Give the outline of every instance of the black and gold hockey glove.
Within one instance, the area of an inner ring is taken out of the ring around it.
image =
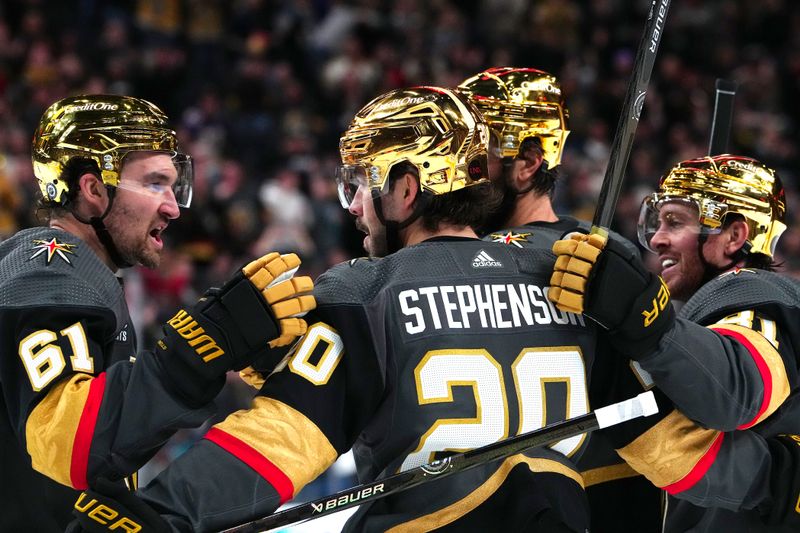
[[[317,305],[311,293],[314,284],[308,276],[292,277],[301,263],[296,254],[282,255],[272,252],[248,264],[221,288],[209,290],[194,307],[187,310],[182,309],[163,326],[164,336],[157,344],[159,359],[174,383],[189,400],[205,402],[215,395],[215,387],[209,387],[209,382],[220,382],[228,370],[240,370],[246,367],[255,359],[267,356],[268,349],[288,344],[306,331],[306,323],[301,317]],[[275,365],[283,355],[281,351],[276,357]]]
[[[789,530],[800,531],[800,435],[780,435],[767,439],[772,461],[770,485],[773,498],[772,507],[766,519],[766,524],[788,526]]]
[[[584,314],[609,331],[609,341],[621,352],[634,359],[641,357],[655,350],[660,339],[674,323],[675,313],[670,302],[669,291],[662,279],[648,271],[636,253],[613,239],[609,240],[607,234],[584,234],[572,233],[564,239],[555,242],[552,249],[557,256],[548,296],[562,311]]]
[[[121,483],[113,483],[100,477],[97,481],[96,487],[82,492],[73,506],[73,514],[77,519],[66,528],[69,533],[87,532],[92,533],[101,533],[133,531],[140,533],[171,533],[172,529],[164,519],[152,508],[130,491]]]

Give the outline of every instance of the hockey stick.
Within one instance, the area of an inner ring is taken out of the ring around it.
[[[652,0],[643,35],[639,44],[631,77],[624,100],[620,117],[610,151],[610,155],[592,225],[592,233],[606,234],[604,229],[610,226],[619,196],[635,133],[644,103],[648,84],[650,79],[657,51],[663,31],[669,7],[670,0]]]
[[[659,411],[653,392],[649,391],[630,399],[601,408],[581,416],[548,425],[539,429],[458,454],[369,483],[363,484],[308,503],[297,506],[227,530],[223,533],[256,532],[283,526],[297,522],[316,518],[387,496],[407,489],[525,451],[530,448],[548,445],[578,435],[614,425],[643,416],[649,416]]]
[[[708,155],[713,156],[719,154],[727,153],[729,136],[732,125],[733,107],[733,102],[738,84],[734,81],[722,79],[716,79],[716,92],[715,105],[711,128],[709,143]]]

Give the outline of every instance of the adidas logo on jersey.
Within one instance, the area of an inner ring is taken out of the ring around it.
[[[474,268],[489,267],[503,267],[502,263],[496,260],[483,250],[482,250],[472,259],[472,265]]]

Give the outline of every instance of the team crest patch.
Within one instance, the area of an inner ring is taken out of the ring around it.
[[[59,243],[55,237],[49,241],[38,239],[33,240],[34,245],[32,249],[35,253],[28,259],[30,260],[47,252],[47,257],[46,261],[49,265],[54,257],[57,256],[64,260],[66,263],[71,265],[71,262],[67,254],[74,254],[73,249],[77,247],[77,244]]]
[[[490,234],[490,238],[491,238],[493,242],[497,242],[505,244],[510,244],[522,248],[522,242],[528,242],[527,238],[532,234],[530,233],[514,233],[510,231],[504,234],[498,233]]]
[[[737,276],[744,273],[749,273],[756,274],[757,272],[753,269],[747,268],[735,267],[735,268],[720,275],[719,277],[721,278],[726,276],[731,275]]]

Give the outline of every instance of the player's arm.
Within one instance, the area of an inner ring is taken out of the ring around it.
[[[351,308],[348,318],[339,321],[348,331],[340,331],[308,315],[309,330],[293,350],[284,367],[270,376],[248,410],[235,413],[213,427],[204,438],[162,472],[153,482],[139,492],[140,496],[176,528],[199,531],[216,530],[249,521],[272,512],[281,504],[291,499],[307,484],[327,469],[339,455],[350,449],[379,402],[383,391],[383,378],[366,332],[364,317],[354,315]],[[349,310],[341,309],[335,312],[344,315]]]
[[[789,343],[774,345],[758,331],[740,326],[707,328],[683,319],[676,319],[669,297],[669,291],[661,278],[649,272],[635,255],[614,240],[604,240],[600,235],[574,235],[570,238],[556,242],[553,249],[557,256],[549,296],[563,310],[582,312],[603,326],[609,340],[619,352],[639,362],[683,413],[704,426],[717,428],[723,431],[749,427],[769,416],[784,401],[795,376],[788,375],[784,361],[794,361]]]
[[[767,520],[770,513],[777,512],[773,490],[775,470],[771,467],[776,457],[765,438],[753,431],[736,431],[724,432],[700,427],[678,411],[669,409],[659,413],[657,422],[644,421],[634,430],[625,428],[627,438],[639,431],[640,435],[624,444],[617,439],[617,453],[627,464],[657,487],[678,498],[686,500],[697,506],[721,508],[736,512],[746,510],[757,509]],[[666,402],[660,401],[660,406],[667,406]],[[785,504],[780,509],[785,511]]]
[[[734,511],[752,509],[768,501],[770,497],[769,482],[770,453],[765,441],[755,432],[741,431],[723,432],[699,427],[678,411],[673,410],[668,415],[639,437],[617,450],[620,456],[655,485],[672,495],[702,507],[718,507]]]
[[[144,354],[135,366],[127,360],[108,366],[112,353],[116,319],[108,308],[59,306],[4,310],[0,316],[3,345],[17,348],[3,360],[2,378],[9,418],[22,448],[29,454],[33,468],[52,479],[72,488],[86,488],[91,480],[99,476],[118,479],[133,472],[150,457],[154,450],[178,428],[196,426],[213,413],[209,406],[188,404],[162,383],[161,371],[153,355]]]
[[[208,404],[223,385],[226,369],[244,366],[252,355],[266,350],[268,341],[290,339],[297,320],[288,316],[297,313],[296,308],[314,304],[303,296],[293,296],[307,285],[287,279],[291,288],[278,284],[268,287],[275,278],[264,275],[265,262],[254,262],[256,266],[236,276],[222,289],[202,300],[196,307],[178,314],[164,327],[165,335],[154,352],[142,352],[134,365],[124,360],[109,366],[117,324],[113,312],[104,306],[41,306],[3,309],[0,319],[3,346],[13,347],[16,356],[4,358],[2,377],[10,419],[23,448],[29,453],[34,469],[67,486],[83,489],[99,476],[117,480],[135,471],[178,428],[196,426],[213,413]],[[291,270],[280,265],[276,270],[278,276]],[[284,331],[281,316],[285,315],[291,321]],[[92,287],[82,286],[91,302]],[[290,309],[279,308],[286,301]]]
[[[726,509],[735,512],[756,509],[765,525],[781,525],[796,530],[800,527],[800,436],[784,435],[766,438],[754,431],[740,431],[722,432],[701,428],[675,410],[650,430],[618,451],[632,467],[646,476],[653,484],[663,489],[671,495],[701,507]]]
[[[735,511],[756,508],[769,503],[770,495],[769,482],[771,457],[764,439],[752,431],[733,431],[725,433],[715,430],[702,428],[674,408],[672,403],[653,383],[649,375],[634,364],[613,363],[622,359],[606,353],[600,355],[594,365],[590,391],[592,402],[605,404],[620,396],[625,397],[636,394],[644,388],[652,390],[658,402],[659,412],[655,415],[603,430],[598,435],[606,439],[635,471],[643,475],[654,485],[677,497],[703,507],[719,507]],[[589,450],[593,447],[590,439]]]
[[[746,311],[705,327],[682,319],[677,320],[673,329],[664,338],[657,351],[640,359],[639,363],[685,415],[705,426],[727,431],[752,427],[766,419],[784,403],[797,379],[797,367],[791,345],[783,334],[780,325],[761,313]],[[735,317],[746,317],[747,321],[740,321]]]

